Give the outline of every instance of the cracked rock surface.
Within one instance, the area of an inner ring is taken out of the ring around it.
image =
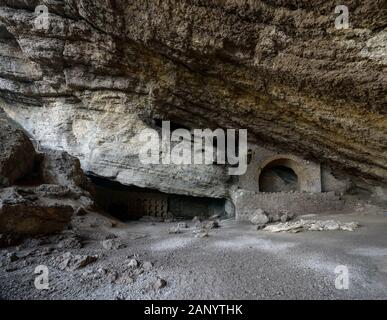
[[[215,166],[182,168],[174,166],[144,167],[135,156],[139,146],[134,136],[143,128],[156,127],[154,119],[166,119],[191,128],[245,128],[249,130],[251,140],[320,161],[346,171],[353,175],[385,181],[387,177],[386,143],[387,139],[386,108],[386,13],[382,0],[348,1],[351,29],[335,30],[335,1],[253,0],[208,1],[202,0],[123,1],[83,0],[45,1],[50,13],[50,26],[47,30],[34,28],[36,0],[1,0],[0,5],[0,103],[9,115],[20,123],[43,146],[67,151],[80,159],[84,169],[118,181],[143,187],[153,187],[163,191],[203,196],[222,197],[227,194],[228,178],[223,168]]]
[[[33,145],[27,136],[19,126],[18,126],[9,119],[0,107],[0,187],[9,186],[28,173],[34,166],[35,151]]]
[[[80,167],[79,161],[65,152],[47,150],[43,153],[37,153],[27,134],[0,110],[0,182],[4,183],[0,185],[0,232],[1,236],[0,247],[12,244],[12,237],[16,238],[30,236],[60,232],[70,224],[74,211],[81,207],[86,208],[91,207],[93,203],[88,192],[82,189],[86,184],[86,179]]]

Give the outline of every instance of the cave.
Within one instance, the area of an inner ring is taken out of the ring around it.
[[[270,165],[264,168],[260,176],[259,184],[261,192],[272,192],[270,193],[279,192],[283,192],[298,191],[298,177],[294,170],[287,166],[283,165]]]
[[[122,221],[135,221],[145,217],[157,219],[161,221],[165,219],[172,218],[191,219],[197,216],[199,217],[206,218],[216,215],[220,216],[225,215],[225,200],[203,197],[198,197],[174,194],[170,194],[147,188],[142,188],[134,186],[127,186],[115,181],[93,175],[88,175],[93,185],[94,198],[99,208],[114,217]]]
[[[207,308],[207,301],[220,299],[263,300],[325,299],[332,300],[387,299],[387,118],[386,107],[387,88],[386,11],[381,0],[349,1],[339,6],[337,1],[265,0],[205,0],[112,1],[102,0],[62,1],[6,0],[0,4],[0,300],[134,300],[142,302],[139,311],[144,316],[144,301],[204,300],[203,314],[229,314],[235,303],[223,304],[228,308]],[[179,316],[183,310],[172,305],[167,308]],[[253,313],[249,306],[242,306],[243,314]]]

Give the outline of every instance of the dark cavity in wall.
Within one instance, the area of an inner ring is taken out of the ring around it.
[[[264,169],[261,174],[259,183],[261,192],[281,192],[298,191],[298,178],[295,172],[290,168],[285,166],[279,165],[269,166]]]
[[[11,33],[10,34],[8,30],[7,30],[5,26],[0,24],[0,39],[16,40]]]
[[[225,200],[201,197],[186,196],[163,193],[156,190],[131,186],[127,186],[114,181],[88,174],[94,186],[94,193],[95,200],[99,207],[108,213],[122,221],[138,220],[145,216],[149,216],[157,218],[185,218],[190,219],[196,216],[203,217],[208,217],[216,214],[221,215],[225,215]]]
[[[32,167],[29,173],[15,182],[16,187],[17,186],[28,187],[36,187],[41,185],[45,183],[43,176],[41,165],[42,165],[43,157],[42,155],[37,155],[35,159],[33,169]]]

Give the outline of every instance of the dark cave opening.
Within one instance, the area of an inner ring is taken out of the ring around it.
[[[14,36],[9,32],[5,26],[1,25],[0,26],[0,39],[16,40]]]
[[[115,181],[89,174],[88,176],[93,184],[95,202],[100,208],[114,217],[122,221],[129,221],[138,220],[144,217],[153,217],[161,220],[171,218],[193,219],[195,216],[202,217],[209,217],[216,214],[220,216],[225,215],[225,199],[218,199],[203,197],[197,197],[182,195],[164,193],[159,191],[147,188],[142,188],[134,186],[127,186]]]
[[[41,167],[42,158],[41,156],[37,156],[34,162],[33,168],[24,176],[18,179],[15,183],[16,186],[27,187],[36,187],[41,185],[45,183]]]

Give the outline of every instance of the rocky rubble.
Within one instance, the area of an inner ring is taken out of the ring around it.
[[[194,217],[192,220],[193,225],[189,225],[188,223],[184,222],[179,223],[175,226],[169,229],[169,234],[178,234],[189,233],[193,234],[197,238],[205,238],[209,236],[209,232],[214,229],[217,229],[221,227],[221,218],[218,214],[208,218],[204,218]]]
[[[360,226],[355,222],[349,222],[349,223],[330,220],[325,221],[319,220],[302,220],[302,219],[298,221],[282,223],[267,226],[262,230],[265,231],[275,233],[279,232],[283,232],[296,233],[304,231],[353,231]]]
[[[44,265],[48,267],[51,275],[59,275],[60,281],[65,278],[77,277],[77,285],[95,287],[109,284],[118,288],[128,288],[136,283],[138,278],[148,278],[148,284],[146,290],[160,290],[166,285],[166,281],[156,276],[157,272],[152,261],[143,259],[137,254],[127,254],[131,251],[126,244],[134,239],[130,233],[122,232],[114,236],[111,232],[113,228],[108,229],[102,224],[98,224],[91,233],[86,224],[82,225],[77,224],[76,228],[52,235],[41,235],[31,238],[20,240],[17,246],[7,246],[7,249],[0,249],[0,265],[2,270],[0,277],[12,277],[13,273],[21,272],[26,273],[32,272],[37,265]],[[93,215],[85,215],[82,219],[93,221]],[[8,243],[8,238],[2,235],[1,239]],[[92,233],[99,233],[99,237],[91,237]],[[155,285],[159,279],[163,280],[160,285]],[[104,238],[107,240],[101,240],[97,238]],[[126,257],[122,256],[126,251]]]
[[[68,270],[72,271],[76,270],[81,269],[96,261],[99,257],[95,255],[94,256],[86,255],[74,255],[70,252],[66,252],[66,253],[59,257],[56,261],[57,264],[59,269],[64,270]]]
[[[287,213],[266,213],[263,209],[259,209],[251,216],[250,221],[251,223],[256,226],[257,230],[261,230],[270,232],[275,233],[280,232],[284,232],[297,233],[303,231],[332,231],[336,230],[349,231],[354,231],[359,225],[355,222],[345,223],[337,221],[331,220],[326,221],[314,220],[306,220],[288,221],[293,219],[294,215]]]
[[[2,245],[13,244],[9,239],[13,237],[27,236],[43,234],[50,234],[64,230],[71,222],[74,213],[79,207],[88,208],[94,205],[88,192],[81,188],[87,183],[78,160],[63,151],[41,150],[37,153],[27,134],[9,119],[0,108],[0,233],[2,237]]]
[[[259,209],[251,215],[250,222],[255,225],[256,225],[258,230],[262,229],[263,228],[269,223],[273,223],[281,221],[284,223],[290,220],[295,216],[287,212],[281,213],[268,213],[261,209]]]
[[[90,278],[94,280],[107,281],[115,285],[124,285],[126,286],[131,285],[135,282],[137,278],[152,270],[153,266],[151,262],[147,261],[143,261],[139,260],[135,254],[134,256],[130,256],[119,265],[121,266],[116,266],[112,267],[108,265],[104,267],[97,267],[91,268],[81,274],[83,278]],[[71,271],[76,271],[73,268]],[[82,257],[85,259],[88,257]]]
[[[101,241],[101,243],[103,248],[109,251],[112,250],[116,250],[120,249],[125,248],[125,244],[123,244],[120,240],[116,239],[109,239]]]

